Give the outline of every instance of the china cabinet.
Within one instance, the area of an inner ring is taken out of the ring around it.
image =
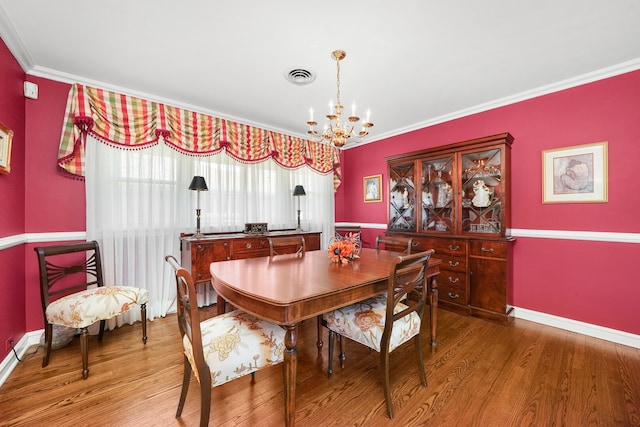
[[[512,309],[509,304],[508,290],[511,286],[513,238],[509,237],[510,217],[510,152],[513,138],[509,133],[504,133],[391,157],[387,158],[389,185],[387,234],[401,234],[413,237],[414,251],[435,248],[437,258],[442,259],[441,273],[438,277],[439,299],[443,308],[504,323],[510,322]]]

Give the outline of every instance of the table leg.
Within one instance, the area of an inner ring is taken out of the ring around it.
[[[431,329],[430,333],[431,345],[435,347],[437,343],[436,338],[437,310],[438,302],[438,290],[436,281],[435,276],[431,279],[430,294],[429,292],[430,302],[430,323]]]
[[[286,325],[284,363],[283,370],[284,374],[285,400],[285,425],[288,427],[295,427],[295,421],[296,380],[297,366],[297,348],[298,324]]]
[[[225,313],[225,308],[226,302],[219,294],[217,297],[216,307],[217,305],[217,315],[221,315]]]

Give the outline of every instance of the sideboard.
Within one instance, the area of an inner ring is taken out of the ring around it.
[[[181,265],[190,272],[195,283],[211,282],[210,267],[211,262],[258,257],[269,255],[269,247],[268,238],[272,237],[293,236],[303,236],[305,240],[306,251],[320,250],[320,232],[291,230],[273,230],[266,233],[260,234],[241,233],[205,234],[202,238],[197,238],[192,235],[182,233],[180,237]]]

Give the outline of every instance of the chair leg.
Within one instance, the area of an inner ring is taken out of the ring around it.
[[[183,409],[189,387],[191,375],[191,366],[186,356],[185,355],[184,359],[183,380],[181,393],[178,406],[176,413],[176,418],[180,417]]]
[[[51,351],[52,337],[52,324],[49,323],[45,321],[45,353],[42,364],[42,367],[46,367],[48,365]]]
[[[318,354],[320,354],[323,346],[322,335],[323,318],[322,315],[318,315],[317,318],[317,342]]]
[[[104,332],[105,330],[106,320],[101,320],[100,322],[100,326],[98,338],[98,341],[101,342],[103,338]]]
[[[329,379],[332,375],[333,371],[333,357],[334,337],[335,333],[331,330],[329,330],[328,343],[328,368],[327,372]]]
[[[427,381],[425,371],[421,346],[420,333],[414,337],[414,341],[415,345],[419,372],[421,376],[421,380],[424,387],[427,387]]]
[[[86,327],[81,330],[80,342],[81,346],[82,362],[83,369],[82,371],[83,379],[87,379],[89,374],[88,363],[88,328]]]
[[[147,322],[146,307],[146,303],[141,305],[141,318],[142,324],[143,344],[146,344],[147,340]]]
[[[211,379],[210,372],[207,368],[207,372],[202,372],[202,378],[200,378],[201,400],[201,408],[200,423],[200,427],[208,427],[209,423],[211,404]]]
[[[346,353],[345,349],[346,343],[345,345],[346,340],[342,335],[338,334],[337,334],[339,339],[340,349],[340,353],[339,358],[341,366],[341,368],[344,368],[346,357]]]
[[[383,379],[383,385],[386,403],[390,420],[393,419],[393,409],[390,390],[389,367],[389,352],[382,349],[380,354],[381,358],[381,363]]]

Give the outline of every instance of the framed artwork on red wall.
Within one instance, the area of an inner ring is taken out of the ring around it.
[[[382,181],[382,176],[380,173],[379,175],[367,176],[363,178],[363,187],[364,201],[365,203],[372,202],[382,202],[382,191],[381,187]]]
[[[11,146],[13,135],[13,131],[6,126],[0,122],[0,173],[8,174],[10,171],[10,166]]]
[[[562,203],[607,202],[607,142],[589,144],[543,151],[543,203]]]

